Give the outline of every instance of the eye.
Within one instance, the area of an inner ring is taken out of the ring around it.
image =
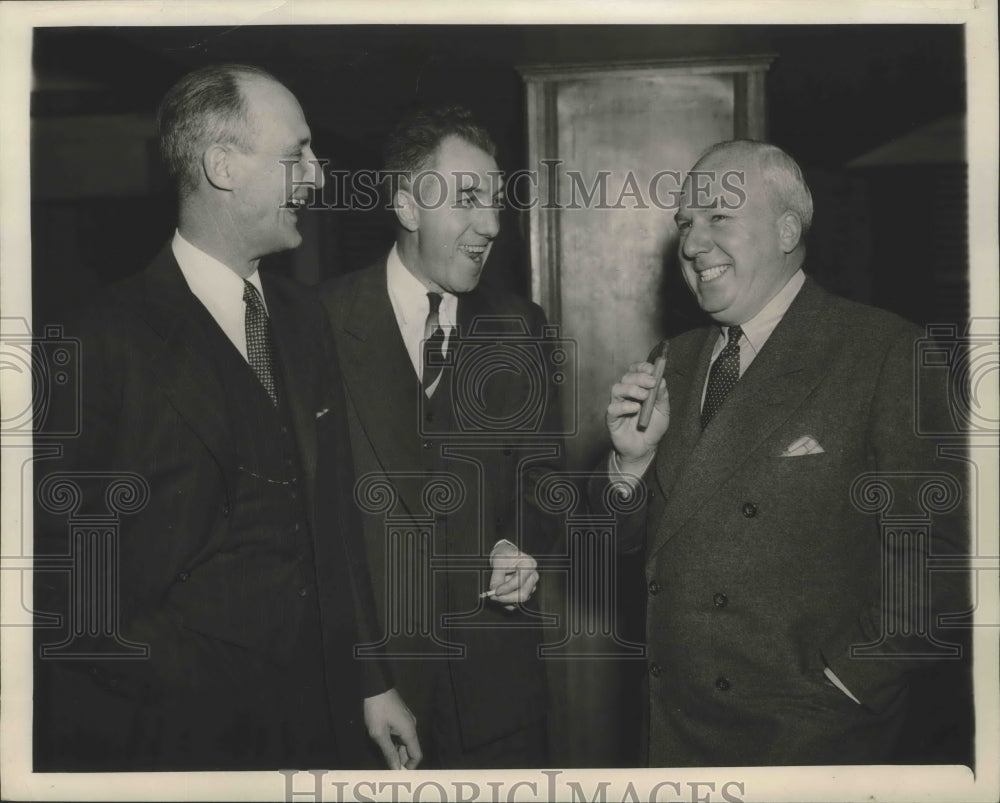
[[[729,215],[721,214],[714,214],[711,218],[711,222],[716,223],[723,222],[731,218]]]
[[[679,219],[675,220],[677,228],[679,232],[684,233],[690,229],[691,225],[691,221],[687,219]]]
[[[475,207],[475,201],[471,194],[465,192],[460,199],[460,204],[462,207],[467,209]]]

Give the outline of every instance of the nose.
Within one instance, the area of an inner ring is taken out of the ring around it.
[[[312,169],[313,174],[312,183],[318,191],[325,185],[325,177],[323,164],[318,161],[315,154],[310,146],[307,146],[305,154]]]
[[[474,226],[477,233],[482,236],[492,239],[496,237],[499,231],[499,209],[492,206],[488,206],[477,210]]]
[[[680,247],[681,255],[688,260],[693,260],[699,255],[710,251],[713,246],[706,226],[698,221],[692,221],[685,233],[681,235]]]

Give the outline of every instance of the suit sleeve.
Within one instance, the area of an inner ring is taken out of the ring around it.
[[[564,426],[562,411],[562,396],[557,385],[552,379],[545,361],[553,344],[546,342],[544,331],[547,324],[542,308],[532,304],[526,321],[531,335],[540,345],[539,356],[544,360],[540,370],[545,378],[543,415],[536,431],[529,434],[531,445],[550,452],[520,466],[516,484],[522,501],[523,526],[519,527],[517,514],[504,516],[504,524],[496,533],[497,540],[506,539],[516,544],[522,551],[534,556],[549,554],[555,549],[563,530],[563,516],[553,511],[540,490],[547,477],[563,470],[565,457]]]
[[[588,480],[586,490],[589,509],[592,515],[603,517],[613,516],[615,522],[616,544],[618,551],[624,554],[632,554],[645,548],[647,522],[659,520],[653,502],[656,497],[654,490],[656,455],[650,460],[642,477],[638,477],[638,482],[623,482],[614,478],[610,454],[602,457]],[[662,340],[650,350],[647,361],[653,363],[661,351]]]
[[[325,458],[333,464],[334,480],[333,508],[327,507],[328,513],[334,517],[325,519],[329,524],[319,536],[340,533],[349,570],[348,575],[359,644],[370,645],[378,642],[381,634],[377,619],[373,588],[362,535],[362,522],[353,494],[355,475],[348,426],[347,410],[341,372],[328,317],[317,302],[319,326],[322,334],[325,392],[330,400],[330,409],[336,413],[337,444]],[[377,695],[391,688],[393,684],[387,662],[375,658],[357,661],[362,694],[365,698]],[[329,497],[318,504],[330,503]]]
[[[920,432],[950,432],[946,372],[920,369],[913,336],[905,335],[894,339],[886,354],[871,405],[868,432],[870,457],[877,479],[884,478],[886,488],[891,490],[891,516],[927,524],[927,538],[886,538],[886,515],[874,536],[881,539],[883,589],[874,589],[872,597],[853,621],[845,622],[823,647],[823,659],[843,683],[871,710],[880,711],[891,703],[905,683],[907,674],[927,666],[928,659],[945,655],[932,641],[955,643],[963,640],[954,628],[938,634],[935,627],[941,615],[962,613],[970,609],[967,570],[960,565],[969,553],[968,466],[964,459],[948,459],[949,452],[963,451],[960,444],[941,450],[942,440]],[[954,570],[927,571],[927,560],[958,559]],[[864,657],[851,648],[878,643],[877,657]],[[898,593],[915,581],[919,596]]]

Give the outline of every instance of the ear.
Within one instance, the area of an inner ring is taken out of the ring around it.
[[[209,183],[217,189],[229,191],[233,189],[233,165],[231,159],[231,151],[226,147],[219,144],[213,144],[207,148],[202,157],[203,170]]]
[[[393,200],[394,211],[399,221],[403,228],[410,232],[415,232],[419,227],[419,215],[418,206],[410,191],[405,189],[399,188],[395,193]]]
[[[787,254],[792,252],[799,244],[802,234],[802,227],[800,218],[796,213],[790,210],[786,210],[778,219],[777,224],[779,243],[782,251]]]

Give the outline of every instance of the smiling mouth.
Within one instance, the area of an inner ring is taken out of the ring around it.
[[[487,245],[460,245],[459,250],[465,254],[469,258],[478,264],[481,264],[488,247]]]
[[[700,283],[708,283],[716,280],[729,271],[731,266],[727,264],[725,265],[715,266],[698,272],[698,279]]]
[[[295,212],[302,208],[306,205],[306,200],[303,198],[290,198],[283,203],[282,208],[288,211]]]

